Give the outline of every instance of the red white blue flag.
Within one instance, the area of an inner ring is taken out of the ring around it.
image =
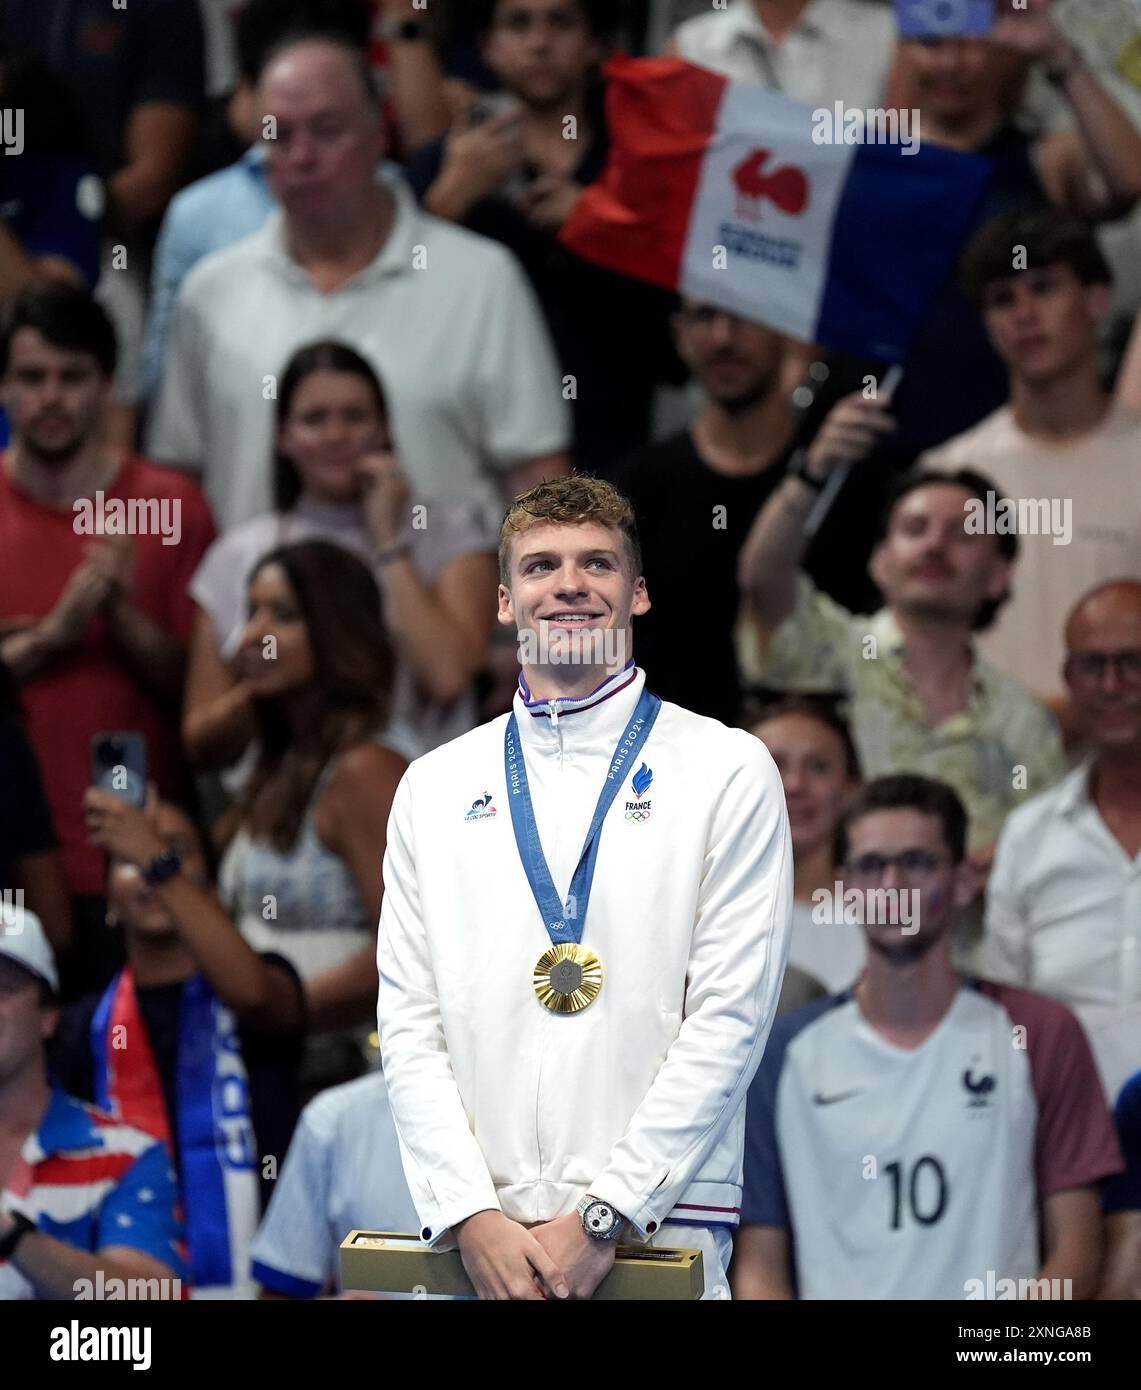
[[[910,340],[973,228],[992,165],[980,157],[922,144],[921,130],[901,128],[916,113],[854,112],[812,108],[750,84],[735,82],[680,60],[617,58],[607,64],[607,113],[612,144],[609,161],[600,179],[584,193],[560,235],[563,243],[583,258],[767,324],[798,339],[893,362],[903,362]]]

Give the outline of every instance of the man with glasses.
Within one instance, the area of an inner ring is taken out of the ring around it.
[[[862,918],[869,950],[866,966],[856,987],[778,1019],[748,1095],[742,1219],[733,1272],[735,1298],[878,1299],[1089,1298],[1097,1289],[1103,1248],[1097,1182],[1121,1168],[1119,1152],[1090,1051],[1078,1022],[1064,1007],[1037,994],[963,978],[950,963],[951,919],[970,891],[964,866],[967,825],[962,802],[948,786],[922,776],[883,777],[858,793],[841,824],[839,852],[845,895],[831,906]]]
[[[1053,789],[1012,814],[1000,840],[987,901],[987,940],[992,971],[1000,978],[1053,996],[1073,1008],[1088,1032],[1108,1098],[1112,1103],[1141,1060],[1141,580],[1124,579],[1099,586],[1077,603],[1064,630],[1068,653],[1063,672],[1075,712],[1091,750],[1089,757]]]

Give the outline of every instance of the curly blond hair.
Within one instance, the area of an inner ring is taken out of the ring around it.
[[[594,477],[575,474],[541,483],[515,498],[503,521],[500,532],[499,557],[500,582],[507,587],[510,576],[510,546],[516,536],[537,526],[549,524],[570,524],[593,522],[621,532],[626,540],[627,557],[635,578],[642,573],[642,557],[634,510],[628,499],[610,483]]]

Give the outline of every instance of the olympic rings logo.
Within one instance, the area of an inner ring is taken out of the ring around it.
[[[651,814],[649,810],[630,810],[625,812],[625,819],[637,822],[643,822],[649,819]]]

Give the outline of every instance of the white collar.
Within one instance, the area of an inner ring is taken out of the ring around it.
[[[382,276],[415,270],[411,247],[423,240],[422,216],[411,189],[397,166],[386,162],[377,168],[376,181],[388,189],[394,200],[393,221],[387,237],[373,261],[354,275],[349,283],[362,283]],[[278,205],[261,233],[264,250],[270,261],[291,278],[312,286],[310,278],[289,253],[286,239],[284,210]]]
[[[547,747],[565,746],[568,739],[584,749],[597,743],[610,753],[621,734],[645,686],[645,674],[631,659],[625,667],[605,679],[593,690],[584,696],[543,700],[533,698],[522,674],[512,703],[524,745]]]

